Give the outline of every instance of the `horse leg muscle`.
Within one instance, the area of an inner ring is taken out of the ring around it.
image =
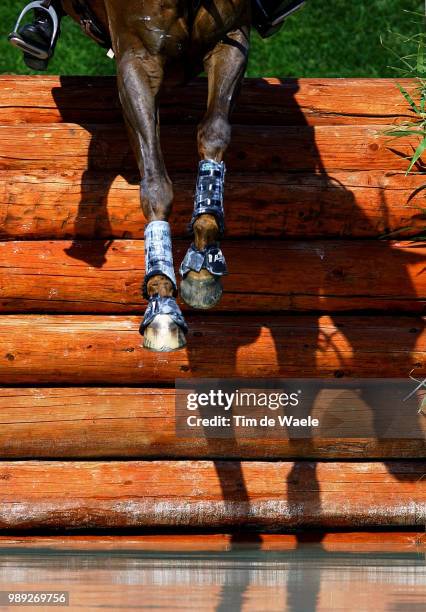
[[[248,28],[242,28],[228,34],[213,50],[204,60],[204,65],[208,78],[208,93],[207,112],[198,127],[198,151],[201,159],[210,159],[218,162],[222,161],[231,138],[230,114],[237,95],[240,89],[247,63],[248,55],[249,37]],[[212,215],[200,215],[194,224],[195,244],[197,248],[203,248],[216,240],[219,230],[216,220]]]
[[[117,59],[117,73],[119,94],[126,123],[141,175],[141,204],[148,223],[155,220],[167,220],[171,211],[173,195],[172,185],[164,164],[159,138],[159,125],[157,101],[157,97],[162,81],[162,67],[160,59],[149,55],[141,44],[137,49],[133,43],[130,49]]]
[[[148,53],[139,37],[125,30],[124,37],[113,42],[116,52],[119,94],[125,118],[141,175],[141,204],[148,223],[145,230],[145,249],[146,273],[143,292],[149,303],[141,328],[144,338],[144,346],[153,350],[162,351],[174,350],[182,347],[185,343],[184,335],[186,324],[174,298],[176,291],[176,281],[173,268],[170,227],[167,221],[170,213],[173,196],[172,186],[165,167],[160,145],[157,97],[162,82],[163,72],[163,61],[161,57]]]
[[[204,59],[204,65],[208,78],[208,94],[207,111],[198,128],[198,149],[201,160],[210,160],[211,173],[217,177],[223,172],[224,168],[220,166],[231,137],[231,128],[229,118],[235,98],[239,90],[247,63],[249,42],[249,28],[244,26],[227,34]],[[220,274],[216,275],[204,267],[200,270],[192,269],[188,272],[184,261],[180,272],[184,276],[181,286],[181,293],[185,302],[196,308],[210,308],[218,302],[222,293]],[[195,249],[211,259],[219,259],[219,265],[225,274],[226,268],[222,254],[219,249],[208,251],[210,246],[217,245],[221,232],[217,216],[208,212],[197,216],[193,224]],[[207,188],[216,192],[218,198],[222,199],[223,178],[216,178]],[[186,261],[191,261],[187,254]]]

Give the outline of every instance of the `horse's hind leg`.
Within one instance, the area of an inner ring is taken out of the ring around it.
[[[235,97],[239,90],[246,66],[248,54],[248,28],[241,28],[227,35],[203,61],[208,77],[208,98],[207,111],[198,128],[198,147],[200,158],[193,217],[191,222],[195,241],[188,251],[181,265],[180,272],[183,278],[180,289],[183,300],[192,307],[204,309],[211,308],[219,302],[222,292],[220,277],[226,273],[226,264],[218,242],[224,230],[223,195],[225,167],[223,161],[224,154],[230,141],[231,131],[229,117]]]
[[[161,59],[146,52],[138,38],[128,35],[128,39],[120,40],[117,46],[120,50],[117,57],[118,83],[120,98],[141,174],[141,204],[148,223],[145,229],[145,262],[146,266],[143,290],[144,297],[149,301],[141,327],[141,332],[144,336],[144,347],[157,351],[169,351],[178,349],[185,345],[185,333],[187,329],[183,316],[175,301],[176,289],[176,281],[173,266],[170,226],[168,222],[173,196],[172,185],[165,168],[159,140],[158,113],[156,99],[162,80],[162,66]]]

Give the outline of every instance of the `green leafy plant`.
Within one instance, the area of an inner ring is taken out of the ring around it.
[[[411,109],[412,117],[407,121],[403,121],[384,132],[392,138],[414,137],[418,139],[416,147],[408,161],[406,175],[415,170],[426,177],[426,166],[421,159],[426,150],[426,36],[424,32],[426,24],[426,14],[409,11],[404,12],[416,18],[412,22],[419,25],[419,17],[421,17],[421,25],[422,31],[409,37],[403,37],[399,34],[395,35],[409,51],[406,56],[401,56],[391,48],[382,43],[397,60],[399,65],[393,68],[399,72],[403,77],[415,79],[415,87],[409,91],[400,84],[396,85]],[[421,229],[419,233],[411,238],[415,241],[426,241],[426,227]],[[392,233],[395,234],[408,231],[413,228],[406,227]],[[418,206],[421,213],[426,216],[426,208]],[[426,191],[426,184],[419,189]]]
[[[419,143],[413,154],[406,172],[406,175],[411,172],[414,166],[420,159],[426,149],[426,82],[421,82],[414,92],[418,93],[418,103],[413,99],[413,95],[400,85],[397,85],[400,91],[410,106],[415,115],[410,121],[402,123],[396,128],[385,131],[387,135],[394,137],[416,136],[420,139]]]

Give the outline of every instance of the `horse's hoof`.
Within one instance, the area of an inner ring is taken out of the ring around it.
[[[196,272],[190,271],[181,282],[180,287],[180,293],[182,298],[186,304],[196,309],[209,309],[217,305],[221,298],[223,291],[220,277],[214,276],[208,273],[202,275]]]
[[[179,350],[186,345],[185,335],[182,329],[175,323],[170,315],[166,314],[157,314],[150,324],[145,329],[143,335],[143,347],[149,350],[159,352],[167,352]]]

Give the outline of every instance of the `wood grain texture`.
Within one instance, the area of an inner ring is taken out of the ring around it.
[[[245,174],[228,173],[226,180],[225,205],[226,213],[226,234],[227,238],[256,237],[279,238],[375,238],[406,228],[398,237],[410,237],[426,225],[425,215],[419,207],[423,205],[423,176],[414,174],[406,177],[404,171],[334,171],[330,174],[284,173]],[[136,173],[128,173],[125,178],[113,171],[33,170],[24,173],[14,170],[0,170],[0,239],[62,239],[77,237],[90,239],[129,238],[142,239],[146,221],[140,208],[139,179]],[[170,220],[174,236],[187,236],[195,183],[195,167],[193,172],[186,175],[176,174],[172,176],[175,195],[172,215]]]
[[[0,459],[84,458],[88,459],[120,457],[181,459],[226,458],[259,459],[311,458],[326,459],[380,459],[423,458],[426,453],[425,439],[379,439],[372,423],[371,410],[355,405],[347,406],[353,420],[367,424],[368,437],[356,439],[343,437],[323,438],[316,434],[314,439],[272,440],[269,436],[253,439],[242,437],[236,433],[234,439],[218,439],[201,437],[186,439],[175,435],[175,393],[174,389],[136,388],[90,388],[1,388],[0,393]],[[320,421],[327,420],[328,403],[320,399],[316,403],[314,414]],[[405,419],[412,419],[426,433],[425,417],[407,412]]]
[[[424,440],[233,440],[177,439],[174,432],[174,391],[160,387],[185,377],[299,377],[304,376],[367,377],[425,375],[426,339],[421,311],[425,294],[424,250],[401,243],[328,241],[323,238],[372,238],[408,226],[407,238],[425,224],[419,211],[421,176],[404,177],[412,140],[389,142],[382,130],[410,114],[393,80],[259,80],[247,82],[234,116],[233,143],[227,157],[228,174],[226,199],[229,238],[322,238],[312,242],[265,243],[260,240],[224,244],[232,275],[226,281],[222,311],[254,311],[258,314],[189,314],[190,331],[187,350],[162,356],[142,349],[138,328],[144,306],[139,296],[143,272],[143,216],[139,209],[138,180],[112,79],[1,76],[0,81],[0,222],[2,239],[36,239],[44,242],[0,242],[0,312],[16,313],[0,317],[0,383],[9,386],[0,390],[0,529],[148,528],[255,529],[421,527],[426,519],[425,465],[424,460]],[[199,81],[184,89],[180,88],[163,98],[163,146],[176,191],[173,225],[176,236],[184,236],[190,213],[197,161],[195,127],[205,108],[206,83]],[[276,315],[269,310],[378,310],[410,313],[411,317]],[[128,544],[131,549],[157,548],[162,543],[137,540]],[[295,540],[263,543],[267,550],[296,546]],[[378,462],[315,462],[319,459],[382,459]],[[187,248],[188,239],[176,244],[176,264]],[[78,236],[95,242],[46,242]],[[211,543],[216,549],[229,546],[229,538]],[[295,462],[262,462],[258,459],[300,459]],[[38,311],[73,315],[18,315]],[[97,544],[89,539],[77,545],[89,549]],[[65,388],[44,388],[36,385],[72,385]],[[329,546],[347,547],[338,537]],[[122,387],[118,385],[152,385],[158,388]],[[76,385],[117,385],[110,389]]]
[[[383,133],[383,124],[363,126],[277,126],[272,130],[267,126],[249,125],[234,125],[232,142],[226,156],[227,169],[231,172],[281,172],[298,171],[323,173],[337,170],[394,170],[405,171],[415,140],[403,137],[392,143]],[[84,125],[64,123],[60,124],[34,124],[0,125],[0,169],[17,171],[38,169],[75,170],[94,169],[98,170],[135,171],[135,160],[129,144],[127,134],[121,125]],[[195,128],[191,126],[174,126],[164,126],[162,133],[162,146],[167,167],[172,171],[194,172],[198,163]]]
[[[104,384],[173,384],[176,378],[199,377],[261,377],[407,377],[413,367],[418,375],[426,374],[425,363],[426,336],[423,319],[419,317],[328,316],[242,315],[187,316],[190,329],[187,348],[168,354],[150,352],[142,348],[142,339],[138,332],[141,317],[132,316],[48,315],[6,315],[0,317],[0,381],[3,385],[28,384],[33,386],[39,384],[69,385]]]
[[[410,90],[415,88],[414,80],[407,79],[283,79],[264,78],[260,79],[246,79],[233,116],[233,123],[253,123],[254,116],[258,125],[266,124],[279,125],[327,124],[331,125],[377,123],[389,124],[402,117],[410,117],[410,111],[396,86],[397,81]],[[0,75],[0,123],[45,123],[64,122],[101,123],[123,121],[116,89],[116,82],[114,77],[75,77],[39,76],[25,77]],[[161,101],[162,123],[195,123],[200,119],[206,106],[207,84],[205,79],[199,79],[183,87],[178,87],[166,92]]]
[[[426,501],[425,462],[349,463],[275,462],[176,462],[168,461],[148,462],[3,462],[0,466],[0,528],[7,529],[96,527],[203,528],[262,528],[277,531],[301,526],[315,528],[352,528],[422,526],[426,518]]]
[[[68,551],[116,551],[120,553],[127,551],[150,552],[184,552],[201,551],[205,552],[254,551],[303,551],[304,545],[313,546],[319,551],[334,553],[376,553],[380,552],[391,553],[421,553],[426,550],[426,537],[424,531],[354,532],[325,532],[307,531],[296,535],[259,533],[255,538],[243,535],[217,534],[187,535],[183,534],[153,535],[66,535],[43,536],[25,535],[16,536],[8,535],[0,535],[0,549],[4,553],[53,550],[57,552]]]
[[[225,240],[222,245],[227,261],[230,274],[223,279],[224,295],[218,307],[222,311],[320,311],[327,312],[365,310],[394,311],[423,314],[426,302],[426,275],[423,270],[426,259],[426,246],[404,242],[373,241],[233,241]],[[146,304],[141,295],[141,285],[145,274],[143,241],[117,240],[110,243],[86,241],[81,242],[51,241],[0,242],[0,312],[116,313],[122,312],[139,313]],[[175,243],[174,261],[177,267],[182,260],[190,243],[186,240]]]

